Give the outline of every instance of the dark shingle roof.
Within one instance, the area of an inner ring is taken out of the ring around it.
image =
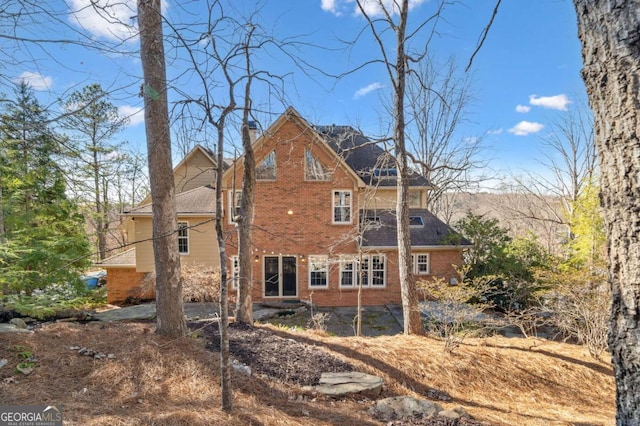
[[[395,163],[390,153],[364,135],[358,130],[350,126],[342,126],[333,125],[329,126],[313,126],[316,131],[324,138],[329,145],[368,185],[385,186],[396,186],[395,169]],[[410,186],[431,186],[427,179],[416,173],[411,173],[409,181]]]
[[[458,234],[450,227],[435,216],[428,209],[410,209],[409,217],[421,217],[423,226],[410,226],[411,244],[413,247],[420,246],[466,246],[472,244],[467,240]],[[363,225],[366,227],[363,233],[363,247],[397,247],[397,235],[396,216],[395,211],[387,210],[360,210],[360,224],[365,224],[370,223],[370,225]],[[376,218],[373,222],[368,218]]]
[[[211,185],[203,186],[184,192],[180,193],[175,196],[176,202],[176,206],[178,215],[185,214],[196,214],[213,215],[215,212],[215,190]],[[138,215],[152,215],[152,204],[149,203],[144,205],[136,207],[123,213],[133,216]]]

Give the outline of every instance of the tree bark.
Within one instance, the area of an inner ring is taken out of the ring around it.
[[[404,322],[404,334],[423,334],[424,330],[419,309],[415,279],[412,269],[411,244],[409,220],[409,202],[408,198],[409,190],[409,176],[405,137],[404,104],[407,72],[406,67],[405,49],[406,29],[408,14],[408,0],[403,0],[398,25],[396,29],[396,55],[395,69],[396,79],[394,89],[394,139],[396,152],[397,172],[397,204],[396,208],[397,220],[398,259]]]
[[[617,425],[640,425],[640,214],[640,122],[638,93],[640,88],[640,26],[639,20],[640,0],[574,0],[578,21],[584,66],[582,73],[595,119],[595,138],[599,151],[601,174],[601,200],[608,237],[609,275],[612,297],[609,343],[616,380]]]
[[[183,337],[186,333],[186,327],[182,297],[181,269],[177,238],[177,222],[171,152],[166,85],[166,73],[162,29],[161,0],[138,0],[138,17],[141,45],[141,58],[144,81],[144,110],[148,156],[149,174],[153,215],[153,242],[156,278],[157,333],[173,337]]]
[[[238,249],[239,275],[237,296],[236,321],[253,324],[252,293],[253,286],[252,235],[252,229],[254,214],[256,175],[256,169],[255,158],[248,126],[248,111],[245,106],[245,114],[242,127],[242,139],[244,155],[243,168],[243,176],[241,206],[241,217],[238,222]]]

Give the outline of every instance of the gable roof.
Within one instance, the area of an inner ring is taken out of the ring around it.
[[[368,185],[379,186],[396,186],[397,180],[397,170],[393,156],[378,144],[371,140],[358,130],[350,126],[335,125],[329,126],[314,126],[315,130],[326,140],[329,145]],[[432,187],[431,183],[424,177],[410,170],[409,185],[413,187]]]
[[[461,248],[472,245],[468,240],[461,236],[427,209],[410,209],[409,216],[414,218],[421,217],[422,226],[410,226],[411,246],[415,248]],[[397,248],[397,224],[395,211],[387,210],[360,210],[360,223],[365,224],[373,222],[367,218],[375,218],[374,223],[366,227],[362,235],[362,248]],[[452,241],[451,235],[456,236]]]
[[[196,188],[185,192],[179,193],[175,195],[177,214],[181,216],[191,215],[194,216],[209,216],[215,214],[216,194],[215,188],[208,185]],[[130,216],[152,216],[152,203],[148,203],[123,212],[123,215]]]
[[[289,121],[293,121],[303,129],[303,131],[308,130],[314,142],[325,149],[328,154],[334,155],[338,163],[352,177],[359,187],[364,187],[366,184],[355,170],[347,163],[343,157],[339,155],[335,155],[337,153],[330,145],[327,139],[318,133],[315,128],[306,121],[293,107],[289,106],[284,113],[279,116],[274,123],[271,124],[253,143],[254,150],[256,150],[283,125]],[[244,154],[236,159],[237,164],[241,165]],[[225,173],[230,173],[230,167],[225,170]],[[231,175],[225,175],[224,179],[227,180]]]

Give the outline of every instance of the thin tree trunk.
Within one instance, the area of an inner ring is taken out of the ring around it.
[[[219,329],[220,333],[221,392],[222,396],[222,407],[224,411],[230,412],[233,408],[233,397],[231,381],[231,366],[229,352],[229,344],[228,325],[229,321],[228,308],[228,282],[226,246],[224,231],[222,225],[222,211],[223,206],[222,197],[222,167],[224,159],[224,151],[223,149],[225,120],[223,116],[217,125],[218,135],[217,160],[218,172],[216,176],[216,218],[215,225],[219,251],[220,273],[220,291],[219,295],[220,313]],[[227,111],[229,111],[234,107],[230,107]]]
[[[409,218],[409,183],[408,179],[409,175],[405,138],[404,104],[406,81],[405,42],[408,11],[408,0],[403,0],[398,25],[396,31],[397,53],[395,66],[396,80],[394,90],[394,140],[396,149],[397,173],[397,204],[396,208],[397,220],[398,259],[404,322],[404,334],[423,334],[424,330],[419,309],[415,279],[412,270],[412,263]]]
[[[0,167],[0,244],[3,244],[5,241],[5,232],[3,206],[2,185],[2,171]]]
[[[138,0],[138,20],[140,29],[141,57],[144,79],[145,126],[146,130],[150,184],[153,214],[153,242],[156,278],[157,333],[173,337],[183,337],[186,333],[183,302],[180,263],[177,238],[177,221],[171,153],[166,85],[166,74],[162,31],[161,0]]]
[[[609,343],[616,380],[617,425],[640,425],[640,201],[640,119],[638,93],[640,86],[640,0],[574,0],[578,21],[579,36],[581,40],[584,66],[582,73],[595,119],[595,138],[599,151],[601,174],[601,200],[608,237],[608,247],[612,296]]]

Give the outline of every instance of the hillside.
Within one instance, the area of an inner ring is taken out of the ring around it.
[[[220,410],[219,355],[208,348],[208,338],[186,338],[173,341],[155,335],[153,323],[52,323],[30,334],[4,334],[0,357],[10,362],[0,370],[0,404],[62,404],[66,425],[209,425],[214,424],[237,425],[380,425],[365,412],[373,401],[365,399],[334,400],[303,395],[299,386],[288,381],[277,380],[254,364],[251,377],[234,372],[235,409],[229,416]],[[424,337],[388,336],[373,338],[335,337],[271,326],[260,326],[261,331],[290,340],[274,348],[270,363],[275,366],[296,360],[300,364],[305,351],[323,351],[361,371],[381,376],[386,381],[382,397],[398,395],[430,396],[447,408],[462,406],[477,420],[493,425],[564,425],[575,424],[614,425],[614,380],[609,363],[599,363],[589,358],[582,347],[543,340],[496,337],[469,340],[453,354],[444,354],[441,341]],[[22,351],[32,352],[36,359],[33,373],[27,376],[14,372]],[[97,351],[114,354],[115,358],[100,360],[78,354],[71,346],[87,347]],[[312,363],[304,369],[321,368]]]

